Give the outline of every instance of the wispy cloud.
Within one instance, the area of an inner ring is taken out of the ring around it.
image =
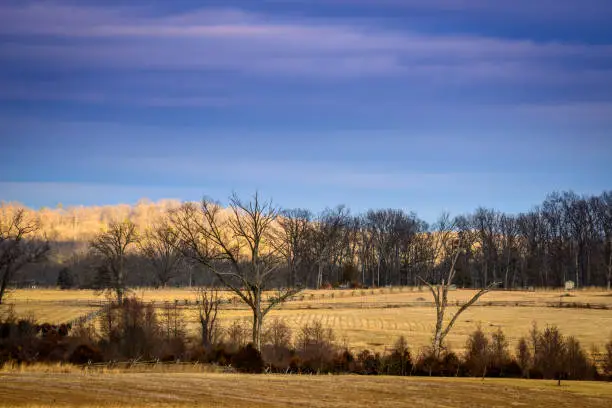
[[[271,3],[297,4],[314,3],[324,6],[334,7],[343,6],[349,7],[362,6],[375,8],[380,7],[388,7],[405,10],[474,13],[484,14],[503,18],[514,17],[527,17],[538,20],[575,21],[586,22],[595,20],[602,21],[612,16],[612,4],[607,0],[520,0],[506,1],[484,0],[266,0]]]
[[[407,30],[388,29],[375,23],[306,19],[283,19],[269,15],[232,10],[201,9],[182,14],[155,16],[147,14],[145,9],[118,9],[66,6],[49,3],[36,3],[18,7],[0,7],[0,33],[15,36],[45,35],[72,40],[40,43],[29,41],[6,43],[1,48],[5,59],[30,59],[68,68],[82,67],[183,69],[221,69],[250,74],[277,74],[323,77],[349,77],[403,75],[451,75],[469,79],[517,78],[531,71],[557,72],[559,62],[568,59],[589,59],[609,62],[612,57],[612,45],[570,44],[461,35],[430,35]]]

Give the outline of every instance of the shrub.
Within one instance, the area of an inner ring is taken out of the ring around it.
[[[533,366],[536,371],[541,373],[542,377],[548,379],[560,379],[564,371],[566,358],[566,346],[562,335],[556,326],[547,327],[537,338],[536,349],[534,355],[534,362]]]
[[[235,351],[245,347],[248,342],[250,331],[246,324],[243,320],[234,320],[230,326],[225,330],[227,341],[230,350]]]
[[[215,363],[221,365],[226,365],[230,364],[233,354],[228,350],[224,344],[220,343],[215,345],[211,348],[206,349],[205,354],[205,358],[204,362],[211,363]]]
[[[159,329],[166,342],[172,342],[184,338],[186,331],[186,326],[182,318],[181,311],[176,303],[172,304],[167,301],[161,309],[160,317],[158,317],[159,323]]]
[[[102,362],[103,358],[102,352],[98,349],[88,344],[81,344],[74,349],[69,358],[69,362],[73,364],[82,364]]]
[[[302,350],[314,345],[321,346],[332,346],[335,338],[332,328],[324,328],[321,321],[315,321],[311,324],[306,324],[301,327],[297,340],[297,348]]]
[[[416,375],[429,376],[438,376],[441,370],[442,365],[440,360],[434,356],[431,350],[427,350],[422,354],[420,355],[416,363],[414,371]]]
[[[72,337],[78,340],[84,344],[93,344],[96,339],[96,330],[95,325],[93,321],[87,322],[84,320],[80,320],[82,321],[77,322],[71,332]]]
[[[348,349],[344,349],[339,353],[336,354],[333,360],[333,368],[334,372],[346,373],[355,372],[356,370],[356,360],[354,356]]]
[[[439,366],[439,375],[444,376],[461,376],[465,375],[463,368],[462,363],[459,357],[454,352],[450,351],[446,351],[442,357]]]
[[[466,344],[465,362],[468,373],[471,376],[485,376],[489,362],[489,341],[479,326],[469,337]]]
[[[291,348],[292,331],[283,319],[276,318],[265,328],[262,339],[263,344],[261,352],[263,360],[275,370],[286,370],[289,366],[292,358],[295,353]]]
[[[512,361],[508,348],[508,343],[504,334],[500,327],[496,332],[491,335],[491,341],[489,345],[488,357],[490,376],[501,377],[509,376],[505,368],[510,368],[509,366]]]
[[[180,358],[186,349],[186,341],[182,318],[177,308],[168,302],[162,311],[161,323],[152,304],[146,304],[134,298],[128,298],[120,305],[113,305],[109,304],[101,314],[99,318],[100,322],[102,338],[99,345],[106,359],[129,359],[136,358],[151,359],[155,358],[172,359]]]
[[[608,379],[612,381],[612,338],[606,345],[606,352],[604,356],[604,362],[603,366],[604,370],[604,374],[608,376]]]
[[[240,372],[247,373],[259,373],[263,372],[264,364],[263,360],[259,351],[252,346],[251,342],[244,347],[239,350],[231,359],[231,365],[235,368]]]
[[[401,336],[396,342],[389,356],[384,359],[385,373],[392,375],[408,375],[412,370],[412,361],[407,342],[404,336]]]
[[[373,354],[368,350],[364,350],[357,355],[358,369],[357,367],[358,373],[366,375],[374,375],[379,374],[380,370],[381,361],[379,353]]]
[[[529,346],[525,337],[521,337],[518,342],[516,355],[517,357],[517,363],[521,370],[521,377],[529,377],[529,371],[532,365],[532,356],[530,351]]]
[[[290,328],[283,319],[275,318],[269,325],[265,327],[263,335],[263,343],[271,345],[275,347],[289,347],[291,343],[292,333]]]
[[[567,338],[565,346],[565,360],[563,365],[564,371],[563,377],[572,380],[592,380],[596,375],[596,369],[588,360],[585,353],[580,344],[573,336]]]
[[[335,353],[334,336],[332,329],[328,328],[324,328],[320,321],[315,321],[311,324],[306,324],[300,330],[296,342],[296,350],[302,362],[302,368],[308,372],[313,372],[330,371],[333,367],[333,361]]]

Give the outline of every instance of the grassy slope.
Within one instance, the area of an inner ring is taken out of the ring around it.
[[[410,405],[424,407],[493,407],[509,406],[568,407],[612,407],[612,388],[609,383],[566,382],[559,388],[551,381],[510,380],[448,379],[409,377],[310,376],[252,375],[176,373],[118,374],[97,374],[85,375],[78,373],[59,374],[25,372],[25,373],[0,373],[0,406],[19,406],[24,407],[57,406],[77,407],[90,406],[137,406],[175,406],[272,407],[296,406],[311,407],[339,407],[372,406],[399,407]]]

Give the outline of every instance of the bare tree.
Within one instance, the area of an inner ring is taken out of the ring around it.
[[[325,266],[331,259],[342,242],[342,233],[349,219],[349,212],[347,208],[343,206],[339,206],[334,209],[327,209],[323,211],[313,225],[313,242],[316,255],[318,268],[315,288],[320,288],[323,284],[323,274]]]
[[[268,312],[298,292],[297,288],[281,289],[264,298],[266,290],[277,273],[284,263],[284,258],[278,249],[274,227],[278,217],[278,209],[272,205],[272,201],[262,201],[257,192],[251,201],[244,202],[234,194],[230,197],[229,214],[224,214],[220,205],[207,199],[203,199],[199,206],[193,203],[186,203],[180,208],[171,212],[171,220],[183,253],[215,274],[222,284],[232,291],[251,309],[253,314],[252,341],[255,348],[260,351],[263,320]]]
[[[139,242],[139,246],[143,254],[155,272],[157,282],[163,287],[166,287],[168,283],[178,272],[183,258],[181,252],[178,248],[177,236],[172,230],[167,221],[161,221],[145,233],[143,238]]]
[[[123,303],[126,286],[126,276],[128,271],[127,264],[127,255],[130,248],[138,243],[138,237],[135,224],[130,221],[124,221],[122,222],[111,222],[108,226],[107,230],[100,233],[90,242],[90,248],[93,254],[101,259],[98,271],[101,285],[105,288],[114,291],[119,304]]]
[[[278,223],[280,227],[278,243],[279,245],[279,251],[285,256],[288,269],[288,287],[294,287],[298,282],[297,273],[298,269],[305,258],[307,239],[310,232],[312,216],[309,210],[303,209],[292,209],[282,211],[278,219]]]
[[[493,281],[496,281],[498,252],[497,239],[500,235],[498,228],[500,214],[494,210],[481,207],[477,209],[472,217],[472,224],[482,256],[483,264],[483,286],[488,286],[489,274],[493,274]]]
[[[514,286],[514,278],[511,285],[509,281],[509,275],[513,259],[518,257],[517,253],[518,229],[516,218],[510,215],[503,214],[500,218],[500,229],[502,244],[502,253],[504,260],[504,289],[508,290],[510,286]],[[513,266],[513,276],[515,269]]]
[[[217,288],[212,287],[210,288],[198,288],[197,293],[199,316],[201,326],[202,342],[205,347],[210,347],[216,341],[217,327],[217,315],[220,302]]]
[[[612,191],[606,191],[600,196],[593,199],[591,205],[594,209],[598,226],[602,233],[602,239],[603,241],[601,246],[606,270],[606,280],[607,290],[610,291],[612,287],[612,206]]]
[[[2,304],[7,287],[16,274],[26,265],[44,260],[50,249],[48,241],[35,236],[40,229],[40,225],[37,219],[28,216],[23,208],[10,208],[2,204],[0,207],[0,304]]]
[[[435,358],[439,358],[443,349],[444,341],[446,337],[454,325],[458,317],[471,306],[483,295],[499,284],[498,282],[494,282],[486,287],[481,289],[457,310],[448,323],[444,326],[448,303],[448,292],[452,284],[456,272],[455,268],[458,258],[464,250],[462,247],[461,242],[454,230],[454,223],[451,222],[449,217],[445,214],[439,219],[437,227],[437,238],[441,240],[436,246],[441,250],[443,250],[445,255],[451,257],[451,264],[448,273],[444,276],[442,276],[439,282],[431,283],[426,280],[421,278],[421,280],[429,289],[433,295],[436,307],[436,324],[432,341],[432,351]]]
[[[384,273],[383,281],[384,285],[390,284],[390,278],[394,276],[399,278],[400,261],[402,249],[406,248],[412,237],[416,233],[418,226],[414,215],[407,214],[402,210],[387,209],[383,210],[370,210],[365,214],[364,221],[367,231],[371,237],[373,246],[374,253],[376,257],[376,282],[374,282],[374,276],[372,276],[372,285],[381,286],[381,272]]]

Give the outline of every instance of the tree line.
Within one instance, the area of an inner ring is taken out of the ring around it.
[[[447,271],[459,244],[462,250],[456,261],[455,285],[468,288],[483,288],[496,281],[505,289],[532,287],[559,287],[571,279],[576,287],[597,286],[610,288],[612,281],[612,191],[607,191],[597,196],[580,196],[572,192],[556,192],[547,196],[543,203],[524,213],[510,214],[482,207],[471,213],[451,217],[445,214],[431,226],[413,213],[395,209],[370,210],[361,214],[352,214],[346,206],[329,208],[317,214],[305,209],[281,209],[258,197],[245,202],[233,195],[227,208],[212,200],[171,206],[144,227],[127,218],[108,222],[103,231],[86,242],[53,241],[42,227],[37,213],[3,204],[0,210],[0,282],[4,288],[11,284],[36,283],[50,285],[93,287],[107,284],[112,274],[127,286],[210,284],[210,276],[200,273],[203,266],[223,269],[223,277],[232,281],[244,273],[244,267],[257,251],[267,252],[248,267],[270,279],[270,286],[287,288],[302,287],[420,285],[420,280],[435,281]],[[104,258],[104,235],[116,229],[128,229],[120,271],[112,262],[100,268],[100,258]],[[188,244],[187,235],[197,232],[198,239],[222,250],[204,263],[201,242],[191,242],[191,248],[180,248],[178,244]],[[248,207],[257,200],[266,212],[249,221]],[[252,236],[246,227],[267,229],[263,236]],[[254,238],[262,243],[261,247],[251,248],[248,241]],[[272,261],[273,271],[259,270],[264,264]],[[232,242],[226,247],[220,246],[221,241]],[[268,225],[253,225],[264,220]]]

